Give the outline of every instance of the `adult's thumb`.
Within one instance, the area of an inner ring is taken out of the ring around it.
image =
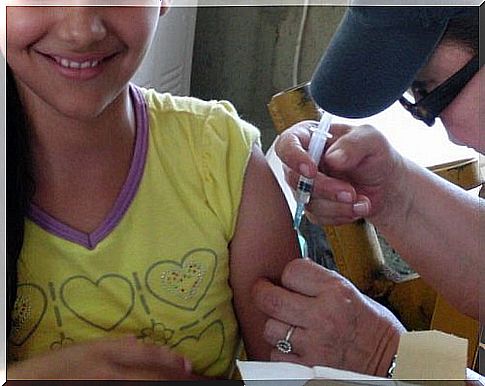
[[[371,126],[366,125],[354,128],[346,134],[342,136],[330,146],[324,157],[325,165],[332,170],[339,171],[347,171],[356,168],[364,159],[377,154],[385,145],[385,139],[381,133]]]

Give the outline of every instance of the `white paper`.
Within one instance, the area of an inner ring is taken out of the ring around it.
[[[412,384],[385,378],[372,376],[321,366],[317,366],[312,368],[296,364],[283,362],[263,362],[237,361],[237,365],[246,386],[266,386],[270,385],[287,386],[302,386],[311,380],[322,379],[342,381],[341,385],[361,385],[398,386],[408,386]]]

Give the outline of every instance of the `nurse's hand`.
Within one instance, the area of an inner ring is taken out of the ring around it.
[[[338,124],[332,125],[330,131],[334,137],[328,140],[327,148],[318,167],[311,159],[306,151],[310,140],[311,133],[317,122],[304,121],[283,132],[276,143],[276,151],[285,166],[286,179],[294,190],[300,174],[315,180],[311,201],[307,206],[305,212],[310,221],[321,225],[330,224],[337,225],[351,222],[363,217],[372,220],[384,219],[394,211],[397,194],[401,200],[401,195],[405,188],[406,161],[394,150],[383,135],[371,126],[354,127]],[[401,208],[407,203],[400,201]]]
[[[328,366],[373,375],[386,376],[393,357],[397,351],[399,337],[406,330],[389,310],[362,294],[347,280],[335,272],[326,269],[308,260],[300,259],[289,262],[282,276],[282,285],[278,286],[263,280],[258,281],[252,290],[256,306],[268,316],[265,328],[265,339],[275,347],[278,341],[285,338],[291,326],[296,326],[289,340],[292,346],[292,352],[286,354],[274,349],[271,355],[272,361],[287,361],[312,366],[317,365]]]
[[[185,358],[164,346],[149,345],[138,341],[134,336],[116,339],[92,341],[66,346],[59,350],[37,355],[29,359],[8,366],[8,379],[107,379],[146,380],[190,380],[197,379],[191,372],[191,364]]]

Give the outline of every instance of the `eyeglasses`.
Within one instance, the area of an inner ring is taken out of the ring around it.
[[[414,95],[422,94],[422,98],[416,103],[412,103],[403,96],[399,100],[403,107],[413,115],[413,117],[424,122],[431,127],[435,122],[435,120],[447,106],[451,103],[470,80],[478,71],[480,68],[478,55],[476,55],[463,67],[457,72],[429,93],[428,93],[418,86],[419,82],[413,83],[412,90]]]

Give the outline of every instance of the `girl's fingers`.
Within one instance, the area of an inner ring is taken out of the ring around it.
[[[159,368],[169,368],[184,371],[190,366],[184,357],[172,350],[166,346],[160,346],[152,344],[148,344],[141,342],[135,340],[128,348],[122,342],[121,345],[117,342],[112,346],[108,347],[108,351],[114,362],[120,365],[128,367]]]

